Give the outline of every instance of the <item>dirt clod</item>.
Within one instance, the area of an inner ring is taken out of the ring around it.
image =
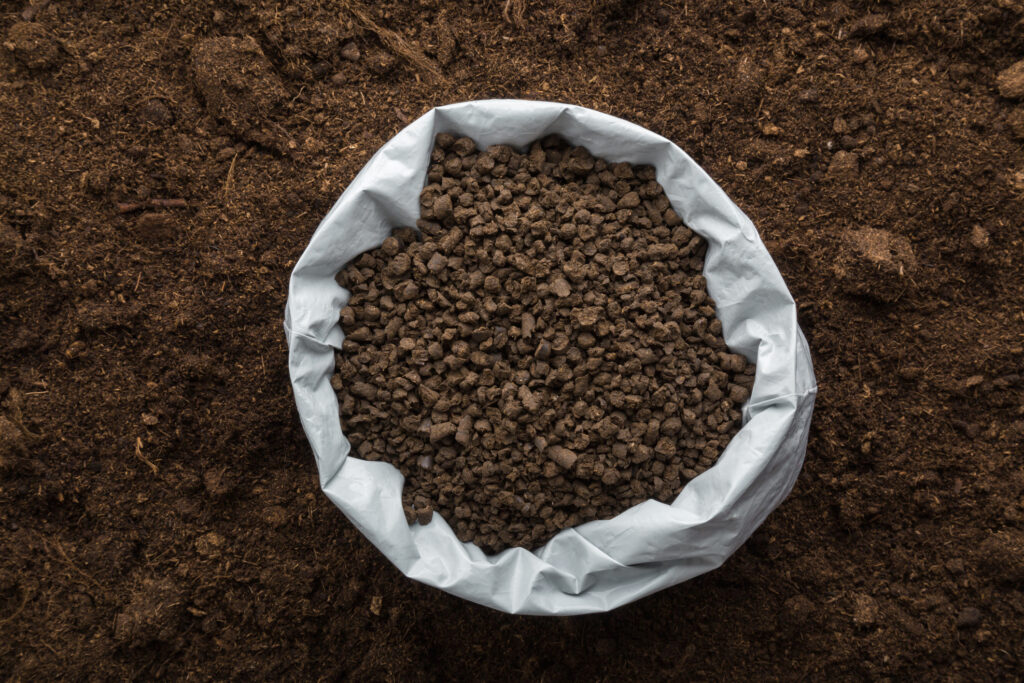
[[[1024,532],[1014,529],[1008,529],[994,533],[982,542],[978,549],[979,563],[984,570],[998,580],[1008,584],[1024,582],[1024,563],[1020,562],[1024,554]]]
[[[228,493],[232,489],[230,478],[225,469],[210,469],[205,472],[203,476],[203,484],[207,493],[213,497],[220,497]]]
[[[875,625],[877,623],[879,614],[879,608],[875,599],[867,594],[859,593],[853,595],[853,610],[852,614],[854,623],[859,626],[866,627]]]
[[[1010,99],[1017,99],[1024,98],[1024,60],[1020,60],[999,73],[996,81],[999,92],[1002,97]]]
[[[262,514],[262,518],[267,525],[272,528],[276,528],[285,525],[288,520],[288,513],[282,506],[276,505],[272,505],[263,509]]]
[[[983,227],[979,225],[976,225],[972,227],[969,239],[971,246],[980,251],[988,249],[990,245],[990,239],[989,232]]]
[[[148,123],[158,126],[168,126],[172,124],[174,120],[174,116],[170,109],[160,99],[151,99],[144,103],[139,110],[139,115],[141,119]]]
[[[404,509],[410,523],[442,513],[460,537],[494,552],[513,545],[536,547],[560,530],[589,520],[607,518],[645,499],[671,500],[686,481],[709,468],[741,424],[740,406],[748,398],[754,370],[742,355],[727,353],[702,274],[704,242],[680,222],[649,168],[609,163],[553,137],[534,143],[524,155],[502,145],[479,150],[470,138],[439,135],[421,201],[420,240],[390,240],[355,260],[338,277],[353,295],[340,320],[348,336],[339,363],[342,423],[360,458],[391,461],[405,474]]]
[[[246,140],[285,152],[289,147],[282,131],[274,125],[274,109],[287,98],[287,92],[280,78],[256,41],[251,37],[225,37],[208,38],[198,42],[190,54],[196,85],[210,114],[228,125],[236,135]]]
[[[0,415],[0,471],[14,466],[16,459],[26,453],[26,440],[22,431],[5,416]]]
[[[957,627],[963,629],[974,628],[980,625],[982,618],[982,613],[977,607],[966,607],[961,611],[957,617]]]
[[[1019,140],[1024,140],[1024,106],[1019,106],[1007,116],[1007,124],[1013,136]]]
[[[139,236],[147,241],[151,240],[155,241],[167,239],[173,235],[174,231],[174,219],[172,215],[168,213],[143,213],[136,220],[135,227]]]
[[[86,173],[83,179],[83,187],[91,194],[97,196],[105,194],[109,189],[111,179],[109,172],[100,169],[98,170],[90,171]]]
[[[367,52],[363,61],[370,70],[377,75],[382,76],[389,74],[398,64],[396,57],[386,50],[379,49],[375,49]]]
[[[848,292],[887,302],[896,301],[912,284],[912,277],[917,269],[917,260],[910,242],[905,237],[874,228],[864,228],[851,231],[844,237],[845,248],[837,257],[833,268]]]
[[[840,180],[852,180],[859,174],[859,158],[857,154],[844,150],[839,150],[833,156],[828,166],[827,175],[832,178]]]
[[[849,36],[853,38],[859,38],[873,36],[884,31],[889,24],[888,16],[881,14],[867,14],[852,22],[849,29]]]
[[[806,623],[813,616],[816,611],[816,607],[810,599],[803,595],[797,595],[786,600],[784,606],[787,614],[794,624],[798,625]]]
[[[145,645],[154,641],[167,641],[173,636],[184,610],[184,598],[181,592],[171,580],[164,578],[150,579],[143,579],[141,586],[132,594],[129,604],[114,618],[114,637],[117,642],[135,647]]]
[[[201,556],[208,557],[214,557],[219,556],[226,542],[225,538],[217,532],[209,532],[199,537],[196,542],[196,549]]]
[[[348,42],[341,48],[340,53],[341,57],[347,61],[354,62],[360,60],[361,52],[354,42]]]
[[[28,68],[34,70],[44,70],[54,67],[59,63],[61,56],[60,46],[52,35],[42,24],[24,21],[15,23],[8,29],[4,46],[14,54],[15,58]]]
[[[737,64],[733,78],[729,80],[729,87],[726,94],[729,102],[740,107],[745,110],[750,111],[756,106],[764,91],[766,75],[764,70],[753,59],[745,58]]]

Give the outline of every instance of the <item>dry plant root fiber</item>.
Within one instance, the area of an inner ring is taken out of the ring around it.
[[[727,349],[702,273],[705,245],[676,215],[650,167],[607,162],[554,136],[537,141],[522,153],[501,144],[481,151],[470,138],[441,134],[436,137],[417,228],[399,228],[378,248],[355,258],[337,277],[353,296],[340,315],[346,336],[332,383],[339,394],[342,425],[358,457],[392,463],[404,476],[403,502],[409,523],[425,524],[440,513],[460,538],[493,553],[515,545],[534,549],[562,530],[591,520],[608,519],[645,500],[672,501],[687,481],[710,467],[741,426],[740,406],[749,398],[755,366]]]

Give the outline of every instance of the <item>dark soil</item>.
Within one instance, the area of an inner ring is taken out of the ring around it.
[[[655,177],[655,168],[609,163],[552,135],[521,153],[504,144],[478,150],[472,138],[438,135],[420,202],[419,231],[406,226],[346,267],[337,280],[353,294],[340,319],[347,336],[337,360],[340,414],[349,439],[361,458],[395,463],[405,477],[403,501],[408,521],[427,524],[438,510],[460,538],[493,553],[514,545],[535,549],[561,530],[597,519],[608,519],[648,499],[671,501],[686,482],[712,466],[741,425],[740,407],[749,397],[756,369],[741,355],[729,353],[703,275],[705,242],[682,223]]]
[[[1008,679],[1024,669],[1024,466],[1024,317],[1024,160],[1015,75],[997,77],[1024,57],[1024,7],[1012,0],[883,2],[572,0],[457,3],[447,0],[371,3],[54,0],[23,27],[22,3],[4,3],[0,23],[0,675],[17,679],[197,677],[405,680],[494,679],[805,678]],[[566,100],[624,117],[670,138],[691,154],[753,219],[797,299],[820,387],[805,467],[791,496],[721,569],[603,616],[521,619],[479,607],[403,578],[321,494],[289,389],[282,321],[288,274],[319,220],[375,150],[414,117],[439,104],[487,96]],[[216,75],[217,64],[251,65],[272,101],[216,96],[237,81]],[[187,208],[149,205],[150,199],[186,199]],[[884,299],[871,294],[875,276],[885,279]],[[145,207],[121,214],[121,201]]]

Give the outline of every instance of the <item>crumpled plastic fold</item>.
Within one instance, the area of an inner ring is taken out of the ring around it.
[[[322,491],[377,548],[408,577],[477,603],[512,614],[569,615],[607,611],[721,566],[791,491],[803,462],[816,390],[809,349],[797,322],[795,302],[750,220],[688,155],[667,139],[627,121],[578,106],[540,101],[484,100],[441,106],[415,120],[379,149],[323,218],[291,274],[285,321],[290,375],[299,415],[316,459]],[[670,505],[649,499],[608,520],[593,521],[562,531],[535,552],[515,547],[490,556],[472,544],[460,542],[438,513],[427,526],[407,524],[402,507],[403,476],[390,463],[355,458],[340,425],[338,399],[329,382],[344,335],[337,322],[350,294],[336,283],[334,275],[356,256],[381,244],[394,227],[415,225],[435,134],[445,132],[472,137],[480,148],[495,144],[522,146],[553,132],[609,161],[653,165],[671,203],[685,224],[708,241],[704,273],[730,348],[758,364],[751,398],[742,410],[744,423],[715,465],[688,483]]]

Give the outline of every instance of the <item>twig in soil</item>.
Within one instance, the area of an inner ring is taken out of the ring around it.
[[[159,471],[157,465],[156,465],[145,457],[142,453],[142,442],[140,437],[137,437],[135,448],[135,456],[150,467],[154,475],[157,475]]]
[[[151,206],[163,208],[187,208],[188,205],[185,199],[151,199],[149,202]]]
[[[405,59],[415,67],[423,71],[437,81],[443,82],[447,80],[435,62],[428,57],[418,48],[409,43],[397,33],[383,27],[376,23],[356,0],[346,0],[343,4],[355,17],[362,26],[375,34],[385,46]]]
[[[24,609],[31,595],[30,590],[24,590],[21,603],[16,610],[0,621],[0,625],[3,625],[14,620]]]
[[[20,408],[15,406],[10,409],[10,412],[8,418],[15,426],[19,428],[26,437],[33,440],[38,440],[43,438],[43,434],[37,434],[31,431],[24,423]]]
[[[503,16],[505,21],[517,27],[522,28],[524,23],[525,5],[525,0],[507,0],[503,9]]]
[[[78,566],[67,554],[60,542],[55,537],[51,543],[56,549],[64,563],[84,578],[99,590],[101,594],[105,594],[108,590],[97,580]],[[34,532],[45,547],[50,548],[51,542],[47,538],[38,532]]]
[[[84,118],[90,122],[94,129],[100,129],[101,123],[99,119],[94,117],[89,116],[85,114],[72,109],[76,113]]]
[[[223,194],[225,199],[233,186],[234,172],[235,172],[236,164],[239,153],[236,152],[229,167],[223,189]]]
[[[58,661],[64,661],[61,655],[51,644],[44,640],[40,640],[39,642],[45,647],[56,657]]]
[[[50,4],[51,0],[38,0],[35,2],[31,3],[24,8],[21,14],[22,19],[25,21],[33,21],[37,15]]]
[[[149,199],[148,201],[140,202],[118,203],[117,208],[120,213],[128,213],[141,210],[148,207],[163,208],[187,208],[188,206],[186,199]]]

